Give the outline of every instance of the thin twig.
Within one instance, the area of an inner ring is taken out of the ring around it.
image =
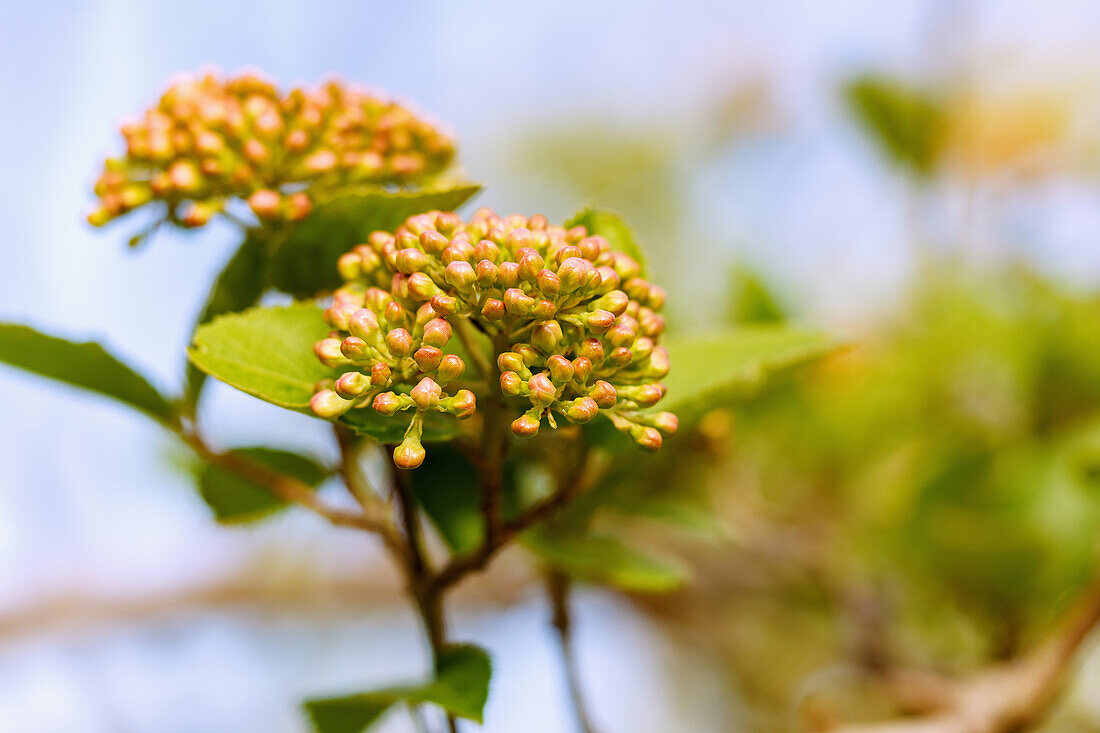
[[[595,733],[585,705],[579,667],[574,651],[572,640],[572,623],[569,602],[571,586],[569,578],[564,574],[555,570],[549,570],[546,577],[548,594],[552,611],[552,623],[557,631],[559,643],[569,694],[579,731],[583,733]]]
[[[391,523],[383,519],[334,507],[321,500],[314,489],[305,483],[237,453],[216,451],[210,448],[197,433],[180,429],[178,434],[201,458],[265,489],[283,501],[308,509],[336,525],[365,530],[379,535],[390,549],[396,552],[404,553],[399,537]]]

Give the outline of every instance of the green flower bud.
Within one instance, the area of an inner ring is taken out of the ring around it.
[[[342,354],[341,347],[342,339],[332,338],[325,338],[315,344],[314,349],[315,353],[323,364],[332,368],[336,368],[350,364],[349,360]]]
[[[457,289],[463,291],[468,289],[478,278],[473,266],[464,261],[455,261],[446,267],[445,274],[445,279],[448,284]]]
[[[609,383],[603,380],[598,380],[589,391],[588,396],[592,398],[601,409],[610,409],[616,406],[617,400],[617,393],[615,388]]]
[[[531,374],[521,355],[515,352],[506,352],[498,355],[497,360],[498,370],[503,373],[510,372],[514,372],[520,375],[525,380],[530,378]]]
[[[531,337],[531,342],[536,348],[545,353],[550,353],[555,349],[563,337],[563,333],[560,323],[555,320],[549,320],[538,324],[533,331]]]
[[[524,294],[522,290],[513,287],[506,290],[504,294],[504,304],[508,314],[515,316],[524,316],[529,314],[530,310],[535,303],[534,299]]]
[[[443,292],[432,280],[429,276],[421,272],[417,272],[410,275],[408,279],[408,284],[409,294],[415,299],[419,301],[428,301],[434,296],[443,294]]]
[[[569,257],[562,262],[557,273],[561,283],[561,292],[570,293],[587,284],[589,277],[593,271],[591,263],[579,257]]]
[[[572,381],[574,374],[574,368],[572,362],[563,356],[559,355],[552,355],[547,360],[547,365],[551,379],[555,385],[562,385]]]
[[[396,260],[397,267],[400,272],[410,275],[420,273],[427,267],[430,260],[428,255],[424,252],[418,249],[409,248],[401,250],[397,253]],[[410,278],[410,289],[417,298],[416,286]],[[426,300],[426,297],[419,297],[420,300]]]

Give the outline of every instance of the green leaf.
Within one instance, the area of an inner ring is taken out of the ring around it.
[[[314,344],[327,335],[329,328],[324,321],[321,308],[312,302],[302,302],[287,306],[268,308],[254,308],[241,313],[220,316],[196,330],[192,347],[188,351],[192,362],[203,372],[253,396],[286,408],[302,410],[308,408],[316,382],[334,377],[335,371],[320,363],[313,350]]]
[[[305,708],[317,733],[360,733],[378,721],[389,708],[400,701],[415,705],[427,703],[438,705],[453,715],[469,719],[480,724],[483,720],[483,710],[488,697],[492,663],[485,651],[473,645],[454,645],[441,650],[437,661],[435,678],[423,684],[397,686],[375,691],[340,697],[310,700],[305,703]]]
[[[566,222],[565,227],[569,228],[580,225],[586,227],[590,235],[597,235],[605,237],[614,249],[626,253],[638,262],[643,277],[647,277],[647,258],[632,229],[619,214],[610,211],[588,207],[575,214]]]
[[[30,372],[110,397],[129,405],[162,422],[172,422],[174,415],[174,409],[167,399],[150,384],[148,380],[94,342],[75,342],[44,334],[28,326],[9,323],[0,323],[0,361]]]
[[[410,472],[412,489],[421,506],[453,553],[461,555],[478,547],[484,535],[484,521],[480,511],[481,494],[476,469],[460,451],[450,446],[441,445],[428,449],[425,461],[417,470]]]
[[[864,76],[850,83],[845,90],[846,100],[854,116],[873,136],[883,151],[896,162],[907,167],[914,173],[922,176],[930,174],[937,165],[945,136],[946,116],[940,102],[925,92],[898,80],[872,76]]]
[[[217,520],[223,523],[243,523],[261,519],[287,506],[287,504],[260,485],[251,482],[214,464],[206,464],[199,477],[200,495],[213,511]],[[318,486],[327,476],[327,471],[314,460],[292,452],[262,447],[237,448],[230,452],[266,466],[282,474],[299,480],[312,487]]]
[[[539,528],[523,534],[522,541],[524,545],[554,568],[578,579],[607,585],[630,592],[667,592],[681,586],[688,577],[687,569],[679,563],[645,554],[610,536],[604,535],[555,532],[548,528]]]
[[[336,288],[341,283],[336,268],[337,259],[357,244],[364,242],[371,232],[379,230],[392,231],[410,216],[433,210],[453,211],[482,190],[480,184],[456,183],[443,188],[427,188],[418,190],[394,191],[376,187],[366,187],[345,191],[317,203],[309,216],[283,232],[271,261],[271,283],[278,289],[300,298],[310,297]]]
[[[308,405],[318,381],[336,378],[340,373],[321,364],[313,350],[314,344],[327,336],[330,328],[324,321],[322,308],[312,302],[300,302],[287,306],[253,309],[239,313],[220,316],[196,330],[193,344],[188,353],[192,362],[202,371],[246,393],[282,407],[311,415]],[[359,434],[370,436],[381,442],[399,442],[412,417],[408,410],[393,417],[384,417],[367,408],[352,410],[340,419]],[[446,440],[457,433],[457,422],[453,417],[439,413],[430,413],[425,421],[423,440],[428,441]]]
[[[249,231],[244,241],[227,263],[213,284],[203,308],[196,322],[196,327],[210,321],[216,316],[243,310],[252,306],[258,301],[266,286],[267,239],[266,230],[254,229]],[[192,407],[197,404],[204,384],[206,375],[193,364],[189,362],[187,366],[187,381],[185,389],[185,403]]]
[[[722,406],[755,394],[774,376],[815,359],[836,348],[837,342],[821,333],[785,326],[747,326],[723,332],[669,338],[663,342],[670,354],[671,370],[664,382],[669,391],[658,407],[676,413],[683,424],[693,422],[712,408]]]

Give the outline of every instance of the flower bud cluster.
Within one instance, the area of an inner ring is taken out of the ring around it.
[[[645,412],[666,394],[661,381],[669,371],[668,352],[658,344],[666,323],[660,313],[666,293],[643,278],[637,261],[579,226],[571,229],[550,225],[545,216],[499,216],[484,208],[466,222],[453,213],[432,212],[411,217],[394,232],[378,232],[338,260],[344,284],[326,315],[335,332],[316,346],[320,359],[332,367],[353,369],[316,393],[312,408],[321,417],[333,417],[354,408],[370,406],[384,416],[406,409],[417,410],[408,435],[394,456],[399,465],[416,466],[423,457],[419,429],[425,411],[438,410],[465,417],[475,411],[474,395],[462,389],[450,396],[445,385],[463,372],[463,359],[443,351],[455,327],[470,326],[489,337],[496,351],[493,390],[528,405],[510,425],[516,436],[535,436],[544,421],[556,428],[559,415],[572,423],[586,423],[602,413],[643,448],[657,450],[663,435],[676,431],[675,415]]]
[[[177,80],[142,118],[124,123],[121,128],[127,147],[126,156],[108,159],[95,186],[99,206],[87,217],[96,227],[152,201],[166,203],[169,220],[187,227],[202,227],[232,199],[243,199],[261,221],[298,220],[310,213],[318,193],[353,184],[398,184],[415,181],[444,169],[453,159],[454,145],[447,136],[400,105],[334,80],[314,89],[296,88],[283,95],[273,84],[251,74],[224,79],[210,74]]]

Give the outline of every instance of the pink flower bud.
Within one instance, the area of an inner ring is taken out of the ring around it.
[[[632,346],[635,340],[635,334],[633,329],[625,325],[616,325],[608,330],[606,334],[607,340],[615,347],[628,347]]]
[[[405,274],[421,273],[427,267],[429,260],[428,254],[418,249],[409,248],[400,250],[397,254],[396,258],[396,262],[398,270]],[[416,298],[416,291],[412,289],[416,287],[410,278],[410,288]],[[417,298],[421,300],[425,300],[428,298]]]
[[[345,413],[352,407],[353,403],[340,397],[335,391],[329,390],[323,390],[314,394],[310,401],[311,410],[318,416],[325,419],[333,419]]]
[[[506,315],[506,307],[504,302],[498,299],[489,298],[485,302],[482,308],[481,313],[486,320],[491,322],[499,320]]]
[[[393,450],[393,458],[395,465],[402,469],[410,470],[414,469],[422,465],[425,458],[426,452],[417,436],[409,436]]]
[[[665,411],[656,414],[653,418],[654,426],[662,432],[670,435],[675,433],[678,428],[678,419],[676,415],[670,412]]]
[[[551,379],[555,385],[562,385],[571,381],[574,375],[574,370],[572,362],[565,357],[560,355],[552,355],[547,360],[547,367],[549,371]]]
[[[341,347],[341,339],[335,338],[326,338],[315,343],[314,348],[315,353],[321,362],[327,366],[334,368],[346,365],[349,363],[347,358],[342,354]]]
[[[476,259],[487,261],[491,264],[499,262],[501,257],[500,248],[492,241],[483,239],[478,242],[473,251],[473,255]]]
[[[522,290],[513,287],[505,291],[504,296],[504,303],[508,313],[517,316],[527,316],[531,308],[535,303],[534,299],[524,294]]]
[[[341,342],[340,349],[343,356],[354,362],[361,362],[369,359],[369,348],[364,340],[354,336],[348,336]]]
[[[530,373],[525,364],[521,355],[515,352],[505,352],[498,355],[497,360],[498,370],[503,373],[508,372],[514,372],[523,375],[524,379],[530,378]]]
[[[608,311],[599,309],[585,315],[585,322],[587,327],[593,332],[599,334],[605,332],[614,324],[616,319],[614,315]]]
[[[476,399],[474,393],[467,389],[461,389],[454,396],[446,400],[448,411],[457,416],[460,420],[470,417],[476,410]]]
[[[631,436],[637,445],[643,449],[650,452],[656,452],[661,448],[663,441],[661,434],[658,430],[650,427],[640,427],[636,432],[632,431]]]
[[[631,351],[625,347],[616,347],[606,356],[606,362],[615,367],[621,367],[629,364],[633,357]]]
[[[516,435],[522,437],[530,437],[537,434],[540,426],[540,422],[538,418],[532,416],[528,413],[518,418],[511,423],[511,431]]]
[[[594,338],[584,339],[576,351],[578,355],[587,359],[593,364],[599,364],[603,362],[604,358],[604,348],[602,342],[598,339]]]
[[[544,353],[548,353],[552,352],[563,338],[563,334],[561,326],[559,322],[555,320],[551,320],[542,322],[536,326],[531,335],[531,344]]]
[[[474,267],[467,262],[463,261],[455,261],[447,266],[445,272],[445,279],[448,284],[459,290],[466,290],[474,283],[477,277]]]
[[[581,384],[587,383],[593,372],[593,366],[591,361],[585,357],[577,357],[572,361],[574,379]]]
[[[256,191],[249,196],[248,203],[252,210],[259,219],[266,221],[274,219],[278,216],[280,207],[281,199],[280,195],[275,191],[267,189],[262,189]]]
[[[445,319],[436,317],[432,319],[425,325],[422,339],[423,343],[429,346],[442,347],[446,345],[452,336],[452,327]]]
[[[663,306],[666,300],[666,291],[662,288],[652,284],[649,289],[649,293],[645,305],[649,308],[655,311],[660,310]]]
[[[355,311],[347,320],[347,328],[351,334],[365,341],[372,339],[377,335],[379,328],[379,324],[374,312],[366,308],[362,308]]]
[[[529,396],[533,404],[542,407],[547,407],[555,401],[556,397],[556,389],[550,378],[544,373],[540,373],[532,376],[527,382],[529,392]]]
[[[499,274],[498,279],[498,283],[501,288],[515,288],[519,283],[519,264],[514,262],[506,261],[501,263],[498,269]]]
[[[366,376],[359,372],[349,372],[340,376],[335,383],[335,390],[343,399],[352,399],[361,395],[370,387],[370,381]]]
[[[389,417],[394,415],[404,407],[400,398],[397,394],[391,391],[378,394],[374,399],[373,404],[373,409],[379,414],[383,416]]]
[[[510,397],[522,396],[526,394],[526,383],[519,374],[513,371],[501,372],[500,381],[500,385],[502,393]]]
[[[439,348],[431,346],[424,346],[417,350],[413,355],[414,360],[421,371],[428,372],[434,371],[440,364],[443,357],[443,353]]]
[[[580,397],[570,402],[565,411],[566,417],[572,422],[580,424],[586,423],[592,420],[598,414],[599,408],[595,400],[590,397]]]
[[[482,259],[476,264],[475,273],[479,284],[483,287],[492,287],[497,283],[499,276],[499,268],[494,263],[487,259]]]
[[[589,278],[593,271],[591,263],[579,257],[571,257],[565,259],[560,265],[557,273],[560,279],[562,292],[570,293],[587,284]]]
[[[397,328],[389,332],[385,338],[386,345],[389,350],[394,356],[401,357],[407,356],[411,351],[413,343],[413,339],[409,332],[403,328]]]
[[[441,290],[426,273],[419,272],[410,275],[408,279],[408,287],[411,297],[420,301],[427,301],[436,295],[442,294]]]
[[[433,408],[437,405],[442,393],[441,386],[429,377],[425,377],[411,390],[410,395],[417,407],[421,410],[425,410]]]
[[[384,362],[377,362],[371,368],[370,382],[374,386],[388,386],[391,378],[391,369],[389,365]]]
[[[553,318],[557,311],[555,304],[548,300],[543,299],[535,302],[530,311],[530,316],[536,319],[547,320]]]
[[[420,234],[419,238],[419,242],[424,251],[435,256],[439,256],[450,244],[449,240],[442,234],[435,230],[427,230]]]
[[[448,383],[459,377],[465,370],[465,363],[459,356],[452,354],[444,356],[437,368],[437,375],[440,381],[444,383]]]
[[[518,260],[518,269],[519,277],[524,280],[530,281],[534,280],[542,269],[544,264],[544,260],[535,250],[525,248]]]
[[[589,390],[589,394],[601,409],[609,409],[615,407],[617,400],[617,394],[615,388],[610,384],[603,380],[597,380],[593,387]]]
[[[439,315],[446,316],[455,315],[458,311],[459,304],[457,299],[451,296],[439,294],[432,297],[430,302],[432,307]]]
[[[581,250],[576,246],[564,246],[555,252],[555,260],[559,267],[568,259],[573,258],[583,258]]]

